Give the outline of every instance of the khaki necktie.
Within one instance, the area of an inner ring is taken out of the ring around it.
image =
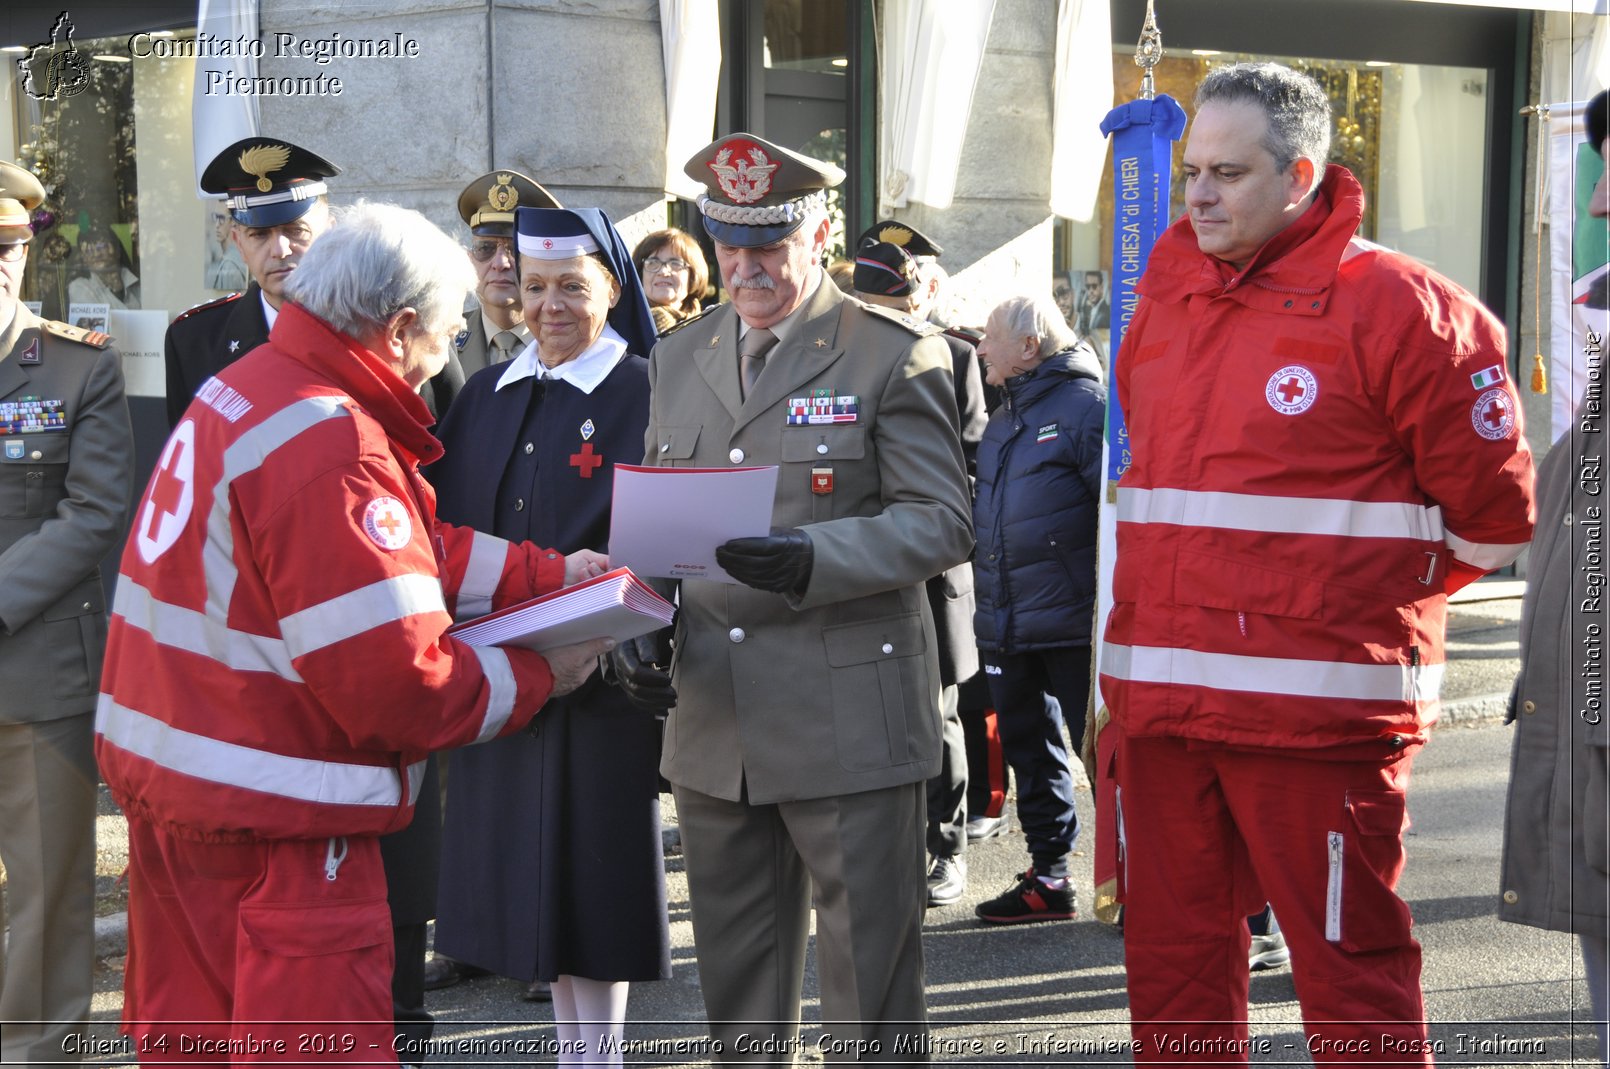
[[[497,353],[497,362],[506,362],[512,359],[519,346],[519,336],[511,331],[504,330],[498,332],[493,338],[493,345]]]
[[[778,340],[773,332],[764,328],[756,328],[747,332],[740,343],[741,361],[740,370],[743,395],[746,399],[752,391],[755,383],[763,371],[767,354]]]

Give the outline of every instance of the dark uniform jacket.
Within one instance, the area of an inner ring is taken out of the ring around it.
[[[1007,381],[1005,402],[991,417],[978,453],[978,478],[975,504],[978,644],[985,649],[1013,653],[1044,648],[1090,644],[1096,583],[1096,543],[1106,394],[1095,355],[1084,342],[1077,347],[1050,356],[1036,369]]]
[[[268,340],[269,329],[263,308],[260,288],[254,281],[244,293],[233,294],[198,306],[183,313],[170,324],[165,340],[166,396],[169,429],[176,426],[201,384],[234,361]]]
[[[934,619],[942,685],[949,686],[965,681],[977,673],[979,665],[977,646],[973,629],[975,606],[973,568],[971,562],[964,562],[927,581],[927,591]],[[976,454],[988,419],[975,345],[948,333],[942,336],[950,349],[961,440],[970,485],[976,469]]]
[[[0,426],[8,432],[0,435],[0,677],[6,680],[6,696],[0,699],[0,724],[41,722],[87,713],[95,707],[107,622],[99,565],[118,537],[130,501],[133,449],[119,354],[89,331],[39,319],[19,303],[13,321],[0,332]],[[21,432],[21,421],[42,415],[28,408],[50,409],[47,430]]]
[[[269,329],[258,284],[254,281],[244,293],[234,294],[200,305],[183,313],[171,323],[165,338],[166,399],[169,430],[176,426],[202,383],[268,339]],[[450,352],[447,366],[424,386],[420,394],[434,415],[441,417],[467,378],[455,352]]]

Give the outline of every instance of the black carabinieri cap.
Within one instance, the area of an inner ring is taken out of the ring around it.
[[[929,256],[938,259],[944,251],[941,246],[909,224],[894,220],[881,220],[862,233],[858,242],[858,248],[878,243],[885,243],[899,246],[913,257]]]
[[[340,168],[315,153],[285,141],[266,137],[250,137],[234,143],[214,157],[203,173],[199,184],[206,193],[227,194],[227,206],[234,221],[248,227],[271,227],[292,221],[307,213],[315,200],[329,191],[324,179],[341,173]]]

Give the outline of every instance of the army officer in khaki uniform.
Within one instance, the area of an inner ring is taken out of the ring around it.
[[[130,498],[133,446],[118,353],[106,335],[38,318],[22,304],[20,290],[28,254],[30,212],[44,200],[44,190],[32,173],[0,161],[0,679],[0,859],[8,878],[0,918],[10,931],[0,970],[0,1061],[10,1066],[75,1061],[82,1044],[69,1039],[80,1031],[90,1008],[94,954],[95,766],[92,748],[93,723],[107,623],[99,564],[117,541]]]
[[[499,169],[472,180],[459,195],[457,210],[472,234],[467,251],[476,273],[475,303],[466,312],[466,329],[453,340],[461,372],[459,386],[487,365],[508,362],[532,341],[523,317],[517,253],[514,247],[514,220],[517,207],[558,208],[562,206],[542,185],[515,170]],[[437,409],[438,416],[445,414],[446,404]]]
[[[798,1018],[810,909],[815,905],[822,1016],[836,1045],[828,1059],[911,1059],[895,1042],[926,1035],[920,936],[925,903],[924,782],[939,769],[939,668],[925,580],[966,559],[973,543],[948,348],[928,324],[844,297],[820,267],[829,231],[824,190],[843,179],[841,170],[740,132],[706,147],[685,168],[709,190],[699,201],[731,301],[666,335],[653,351],[646,464],[698,467],[779,465],[772,536],[735,540],[718,549],[718,562],[743,585],[684,580],[671,681],[654,673],[653,643],[623,643],[613,664],[629,694],[675,702],[665,733],[662,773],[673,786],[684,845],[701,982],[711,1029],[726,1061],[791,1061],[800,1052]]]

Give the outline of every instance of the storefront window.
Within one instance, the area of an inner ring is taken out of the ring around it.
[[[24,279],[24,299],[39,302],[44,316],[71,321],[70,304],[140,308],[140,261],[132,63],[128,54],[115,54],[115,40],[77,42],[77,60],[65,69],[57,62],[49,73],[41,72],[13,95],[19,106],[17,161],[41,179],[48,198],[34,215],[35,243]]]
[[[843,75],[847,66],[849,21],[845,0],[766,0],[764,21],[765,45],[765,63],[768,68],[800,70]]]
[[[141,36],[147,47],[134,55],[128,36],[63,39],[25,64],[33,45],[7,48],[6,114],[0,124],[0,154],[35,172],[46,188],[47,199],[35,216],[36,234],[23,284],[23,299],[37,303],[42,315],[71,322],[100,314],[148,310],[169,316],[226,291],[206,269],[208,254],[221,254],[206,203],[197,196],[191,148],[191,103],[194,63],[179,45],[194,32],[150,31]],[[126,334],[136,320],[124,318]],[[40,26],[41,39],[51,27]]]
[[[1366,210],[1359,234],[1367,239],[1415,257],[1473,291],[1479,291],[1482,269],[1483,176],[1486,156],[1487,73],[1484,69],[1405,64],[1367,63],[1182,51],[1168,53],[1155,70],[1157,91],[1175,97],[1191,114],[1195,87],[1215,66],[1273,58],[1312,75],[1330,96],[1335,122],[1330,160],[1349,168],[1365,189]],[[1095,222],[1088,224],[1059,223],[1054,286],[1068,291],[1072,317],[1078,315],[1086,278],[1109,277],[1113,210],[1111,173],[1105,178]],[[1114,49],[1115,98],[1127,101],[1138,96],[1140,76],[1131,49]],[[1181,163],[1185,139],[1175,146],[1170,219],[1184,213]]]

